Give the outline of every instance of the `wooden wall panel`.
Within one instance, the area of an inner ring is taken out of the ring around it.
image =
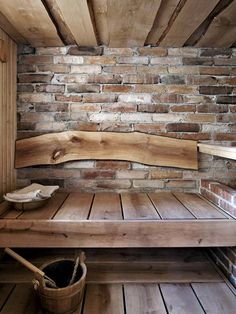
[[[15,43],[0,29],[0,37],[4,42],[6,46],[6,62],[0,62],[0,201],[4,192],[12,190],[15,186],[14,154],[15,147],[16,125],[16,63],[17,47]]]

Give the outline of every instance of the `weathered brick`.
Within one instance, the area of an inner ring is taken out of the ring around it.
[[[82,177],[84,179],[113,179],[115,177],[115,173],[117,173],[113,170],[82,170],[81,178]]]
[[[234,96],[217,96],[216,102],[220,104],[236,104],[236,96],[232,95]]]
[[[69,107],[68,104],[60,103],[41,103],[43,104],[38,103],[40,104],[35,104],[34,107],[36,112],[59,112],[57,111],[64,112],[68,112],[69,109],[67,108]]]
[[[182,103],[183,101],[183,97],[182,95],[172,94],[165,94],[167,93],[160,95],[153,95],[152,97],[152,101],[156,103]]]
[[[19,56],[19,63],[22,64],[44,64],[53,63],[53,56],[35,55],[23,55]]]
[[[236,57],[231,57],[233,58],[214,58],[214,64],[217,65],[236,65]]]
[[[199,70],[199,74],[206,75],[229,75],[230,73],[230,69],[229,67],[217,66],[211,67],[213,66],[203,66],[205,67],[200,67]]]
[[[71,73],[83,73],[92,74],[90,73],[94,74],[98,74],[101,73],[101,66],[99,65],[82,65],[80,66],[74,65],[72,66],[71,67]]]
[[[200,94],[211,95],[216,95],[220,94],[222,95],[227,94],[231,94],[233,90],[233,87],[225,86],[199,86],[199,92]]]
[[[135,53],[134,52],[132,48],[114,48],[104,47],[104,55],[120,55],[131,56]]]
[[[164,188],[164,181],[158,180],[145,180],[139,179],[141,180],[133,180],[133,186],[137,188],[143,188],[144,190],[150,188],[155,189]]]
[[[56,101],[65,102],[78,102],[82,101],[82,96],[80,95],[56,95],[55,97]]]
[[[129,73],[134,73],[135,75],[136,71],[136,67],[132,65],[133,66],[121,65],[119,66],[104,66],[103,68],[103,72],[108,73],[120,74]]]
[[[236,105],[233,105],[229,106],[230,113],[231,112],[236,113]]]
[[[21,102],[29,102],[38,103],[51,102],[53,100],[53,96],[51,94],[39,93],[23,93],[18,95],[18,100]]]
[[[167,93],[182,94],[197,94],[198,92],[198,86],[182,85],[166,85],[166,86]]]
[[[148,113],[143,113],[141,116],[138,112],[136,113],[121,113],[120,117],[122,122],[138,122],[151,123],[152,121],[152,114]]]
[[[188,105],[171,105],[170,110],[173,112],[195,112],[196,110],[196,105],[186,104]]]
[[[197,74],[195,75],[199,74],[199,67],[197,66],[169,66],[168,69],[168,73],[171,74],[183,75],[190,74],[194,74],[192,75]]]
[[[81,103],[70,104],[70,111],[72,114],[74,113],[83,112],[81,111],[90,112],[101,111],[101,106],[99,104],[87,103],[83,103],[79,102]]]
[[[84,94],[83,97],[83,101],[86,102],[104,103],[111,102],[116,102],[117,100],[117,96],[112,94],[104,94],[93,93],[89,94]]]
[[[161,65],[143,66],[139,65],[141,66],[137,66],[137,67],[133,73],[136,73],[136,70],[138,74],[153,74],[157,75],[160,74],[164,74],[168,73],[168,69],[167,65]]]
[[[216,121],[216,117],[215,114],[205,114],[201,113],[197,114],[192,114],[190,113],[186,115],[183,120],[187,122],[196,123],[205,123],[209,122],[210,123],[214,123]]]
[[[134,86],[134,91],[137,93],[157,93],[162,94],[160,93],[165,93],[166,89],[166,87],[165,85],[149,84],[138,84]]]
[[[72,85],[67,85],[67,92],[70,93],[99,93],[100,91],[100,87],[99,85],[89,84],[74,84]]]
[[[184,114],[174,114],[170,113],[162,114],[155,113],[151,116],[153,117],[153,121],[156,122],[179,122],[183,121],[183,120],[185,116]]]
[[[93,83],[110,84],[118,84],[122,82],[122,77],[120,75],[114,74],[116,75],[108,74],[100,74],[98,75],[89,75],[87,81],[89,83]]]
[[[100,56],[90,57],[86,56],[82,58],[84,58],[84,64],[105,65],[116,64],[116,58],[112,56]]]
[[[170,123],[169,125],[168,123],[166,127],[167,131],[168,132],[199,132],[200,128],[199,124],[193,123]]]
[[[106,121],[104,122],[115,122],[120,120],[120,115],[117,113],[104,112],[100,112],[98,113],[93,113],[89,114],[89,121],[99,123]]]
[[[199,104],[201,105],[197,105],[197,111],[201,113],[224,113],[228,111],[228,106],[226,105],[209,104]]]
[[[213,65],[213,58],[197,58],[199,57],[193,58],[195,57],[191,58],[185,57],[183,59],[183,65]]]
[[[210,184],[210,190],[215,194],[219,196],[225,200],[231,203],[232,203],[234,198],[236,195],[236,191],[229,187],[222,184],[216,183],[217,182],[213,182],[211,183]]]
[[[116,173],[116,178],[121,179],[145,179],[147,177],[148,173],[147,171],[139,170],[118,170]]]
[[[130,162],[122,161],[98,161],[100,160],[96,161],[96,168],[101,169],[109,169],[113,170],[113,169],[117,170],[124,169],[130,169]]]
[[[25,73],[36,72],[36,65],[34,64],[18,64],[17,67],[17,72],[20,73]]]
[[[121,95],[118,97],[118,101],[123,102],[131,102],[140,104],[147,103],[151,103],[152,97],[150,94],[123,94],[125,95]]]
[[[92,47],[74,46],[69,48],[68,53],[70,55],[75,55],[82,56],[80,55],[89,56],[98,56],[102,55],[103,51],[103,47]]]
[[[166,76],[161,76],[161,83],[164,84],[185,84],[185,78],[184,76],[174,75],[164,75]]]
[[[53,75],[43,74],[20,74],[19,76],[18,74],[18,79],[19,83],[50,83],[51,79],[52,79]]]
[[[235,207],[226,201],[222,199],[219,199],[219,206],[227,212],[232,215],[235,216]]]
[[[138,105],[138,111],[143,112],[152,112],[163,113],[167,113],[169,111],[169,107],[168,105],[158,104],[140,104],[142,105]]]
[[[112,93],[125,93],[132,92],[133,90],[133,86],[127,85],[116,85],[112,84],[114,85],[103,85],[102,88],[102,92],[109,93],[109,92]]]
[[[67,52],[67,47],[40,47],[36,48],[36,53],[39,55],[57,55],[57,54],[61,55],[65,55]]]
[[[46,64],[44,65],[38,65],[38,70],[39,72],[43,72],[60,73],[69,73],[70,69],[71,68],[67,65],[61,64]]]
[[[68,56],[54,56],[54,64],[83,64],[84,60],[83,57],[79,56],[72,56],[66,55]]]
[[[184,47],[182,48],[168,48],[168,56],[174,56],[191,57],[197,57],[199,50],[197,48],[189,47]]]
[[[153,57],[150,59],[150,63],[154,65],[156,64],[165,65],[181,65],[182,63],[182,58],[180,57]]]
[[[215,56],[230,56],[231,54],[231,49],[227,48],[202,48],[200,51],[200,56],[210,57]]]
[[[182,178],[183,176],[183,175],[182,171],[168,170],[151,170],[150,173],[150,179],[163,179],[178,178]]]
[[[30,93],[34,91],[34,86],[30,84],[18,84],[17,87],[17,91],[20,92],[25,92]]]
[[[59,74],[55,74],[53,78],[51,83],[56,83],[54,84],[61,83],[80,83],[82,84],[87,83],[88,79],[88,76],[84,74],[76,75],[75,74],[71,75],[72,74],[65,75]]]
[[[165,124],[151,124],[143,123],[139,123],[134,125],[134,130],[137,131],[141,132],[154,134],[158,134],[165,131]]]
[[[53,85],[40,84],[35,87],[35,90],[38,92],[55,93],[64,93],[65,89],[65,85],[57,85],[53,84]]]
[[[160,78],[159,75],[151,74],[143,74],[139,73],[141,74],[125,75],[123,77],[123,84],[156,84],[160,82]]]
[[[142,48],[138,48],[138,51],[139,55],[144,56],[150,56],[163,57],[167,55],[167,50],[166,48],[158,47],[140,47]]]
[[[168,188],[178,188],[191,189],[196,187],[196,181],[194,180],[169,180],[165,183],[165,187]]]
[[[236,115],[234,114],[218,114],[216,118],[217,118],[217,122],[226,123],[236,123]]]
[[[117,57],[117,63],[120,64],[148,64],[149,62],[149,61],[148,57],[141,57],[137,56],[129,57],[123,56],[121,57]]]
[[[101,109],[102,111],[107,112],[136,112],[137,110],[137,106],[136,104],[128,103],[116,102],[118,103],[114,103],[108,104],[110,103],[102,104]]]

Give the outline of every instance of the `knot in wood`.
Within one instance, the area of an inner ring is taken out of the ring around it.
[[[81,141],[82,140],[78,137],[74,136],[71,138],[71,142],[74,143],[80,143]]]
[[[65,152],[64,149],[57,149],[55,150],[54,150],[52,158],[53,160],[57,160],[62,156],[66,153]]]

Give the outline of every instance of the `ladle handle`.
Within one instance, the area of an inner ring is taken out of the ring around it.
[[[37,273],[41,276],[44,277],[45,273],[41,270],[25,259],[9,248],[5,248],[5,250],[4,251],[12,257],[22,264],[31,271],[35,273]]]

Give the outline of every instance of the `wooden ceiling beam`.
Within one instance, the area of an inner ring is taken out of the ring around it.
[[[91,0],[91,4],[93,9],[95,23],[96,25],[97,38],[98,37],[101,44],[108,45],[109,43],[109,37],[108,22],[107,18],[108,10],[108,0]]]
[[[152,27],[157,13],[161,3],[161,0],[151,0],[147,1],[139,0],[126,0],[122,6],[120,1],[114,0],[108,0],[108,6],[107,15],[109,35],[109,47],[124,47],[143,46],[148,35]]]
[[[236,18],[235,20],[236,12],[236,1],[234,1],[218,15],[214,18],[212,22],[206,32],[198,42],[197,41],[196,47],[222,47],[226,48],[230,47],[235,43],[236,39]]]
[[[175,10],[180,1],[181,0],[165,0],[167,1],[162,1],[159,9],[157,14],[152,28],[146,40],[145,44],[149,44],[156,45],[156,44],[160,39],[162,35],[167,28]]]
[[[10,1],[0,1],[0,10],[2,13],[13,26],[15,29],[19,30],[22,37],[27,39],[30,44],[35,47],[40,46],[61,46],[62,42],[57,33],[56,29],[49,16],[43,4],[40,0],[12,0]]]
[[[60,9],[60,13],[62,20],[62,22],[66,24],[74,38],[76,42],[79,46],[96,46],[97,42],[95,29],[92,21],[93,21],[89,8],[87,0],[66,0],[68,1],[62,0],[55,0],[54,3],[57,4],[59,11]]]
[[[48,13],[58,32],[58,34],[65,45],[73,45],[76,43],[74,38],[62,15],[61,10],[60,10],[56,1],[57,0],[41,0],[45,7],[48,12]]]
[[[220,0],[213,0],[209,1],[203,0],[181,0],[179,5],[177,6],[176,10],[178,10],[181,3],[183,3],[183,5],[180,9],[177,15],[174,13],[172,14],[176,16],[170,28],[168,25],[169,30],[163,34],[166,36],[162,36],[158,43],[160,45],[166,47],[182,47],[191,35],[207,17],[211,12]]]
[[[11,37],[11,39],[15,41],[16,43],[21,44],[27,44],[29,43],[16,29],[2,13],[0,10],[0,28]]]

